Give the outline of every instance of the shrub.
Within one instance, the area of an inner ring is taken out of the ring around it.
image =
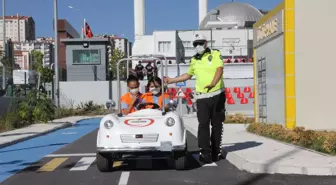
[[[23,121],[31,124],[37,122],[41,121],[45,123],[54,119],[55,109],[56,108],[53,103],[51,99],[49,99],[45,93],[40,93],[38,97],[37,95],[37,91],[33,90],[28,93],[26,98],[24,100],[19,103],[19,106],[18,111],[22,120]]]
[[[309,148],[317,151],[326,153],[336,155],[336,132],[323,132],[319,131],[307,130],[302,127],[297,127],[292,130],[287,129],[281,125],[277,124],[253,123],[248,126],[247,131],[263,136],[290,143],[307,148]]]
[[[230,115],[226,115],[226,119],[225,119],[224,123],[252,123],[254,122],[254,118],[248,117],[242,114],[236,113],[238,114]]]

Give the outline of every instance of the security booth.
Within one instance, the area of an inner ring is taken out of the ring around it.
[[[266,15],[254,24],[254,72],[255,94],[255,100],[254,109],[256,122],[271,123],[283,124],[289,127],[288,117],[286,104],[288,95],[286,91],[288,84],[286,77],[288,71],[284,69],[286,60],[284,41],[286,38],[283,25],[284,12],[283,3]]]
[[[109,76],[108,71],[108,65],[111,48],[113,48],[113,42],[108,38],[73,38],[69,39],[60,39],[66,46],[66,59],[67,77],[67,81],[104,81],[108,80]]]

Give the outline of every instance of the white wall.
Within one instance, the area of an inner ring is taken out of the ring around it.
[[[336,99],[335,97],[336,87],[335,83],[336,75],[335,71],[336,67],[336,63],[332,56],[335,52],[336,34],[335,36],[336,24],[334,20],[336,16],[334,9],[336,6],[336,0],[321,0],[317,1],[295,0],[295,59],[296,93],[296,120],[297,126],[302,126],[313,129],[336,129],[335,116],[335,111]]]
[[[60,82],[60,102],[61,106],[66,107],[71,107],[76,108],[81,102],[85,103],[92,100],[95,104],[105,105],[106,101],[110,99],[114,100],[118,104],[119,97],[117,95],[117,81],[112,81],[110,86],[108,81],[77,81],[75,82]],[[226,109],[228,113],[242,113],[253,117],[253,98],[248,98],[248,104],[241,104],[239,98],[237,98],[235,93],[233,93],[233,87],[240,87],[242,92],[245,87],[249,87],[253,90],[253,79],[225,79],[225,86],[231,88],[231,93],[236,104],[226,104]],[[186,82],[186,87],[193,89],[195,88],[195,80],[190,80]],[[121,82],[121,94],[127,93],[127,87],[125,82]],[[147,85],[147,81],[141,81],[140,88],[140,92],[145,92],[145,86]],[[187,107],[184,101],[183,108],[183,113],[186,114],[187,112]],[[174,84],[170,84],[168,88],[177,88]],[[244,93],[245,97],[249,97],[249,93]]]

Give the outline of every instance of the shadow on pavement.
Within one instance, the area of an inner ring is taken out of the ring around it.
[[[61,145],[65,145],[70,143],[56,143],[54,144],[44,145],[40,146],[30,147],[17,149],[9,150],[4,150],[0,151],[0,153],[5,153],[9,152],[18,151],[32,149],[47,147]]]
[[[223,153],[224,151],[223,155],[225,153],[237,151],[246,149],[256,147],[262,145],[262,143],[261,142],[251,141],[246,141],[248,142],[239,143],[235,143],[231,146],[226,146],[222,147]]]

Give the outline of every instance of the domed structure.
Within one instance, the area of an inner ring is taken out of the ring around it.
[[[226,23],[230,25],[234,25],[234,27],[243,28],[250,27],[264,15],[259,11],[259,10],[252,6],[246,3],[236,2],[228,2],[230,3],[225,3],[217,7],[206,15],[200,24],[199,29],[209,29],[209,27],[214,27],[208,24],[211,23],[209,22],[216,23],[215,22],[224,24]],[[222,27],[216,24],[216,28],[220,27]]]

